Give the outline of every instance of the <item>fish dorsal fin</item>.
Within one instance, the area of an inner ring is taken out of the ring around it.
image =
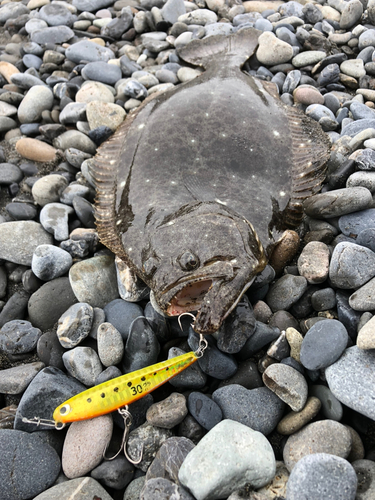
[[[262,32],[253,28],[245,28],[230,36],[222,35],[216,35],[201,39],[195,39],[185,46],[178,50],[178,55],[185,61],[193,65],[206,68],[218,59],[224,58],[232,65],[242,66],[249,57],[253,55],[258,44],[258,38]]]
[[[292,138],[292,146],[293,166],[291,174],[292,184],[291,198],[285,210],[285,224],[289,227],[296,227],[300,224],[303,213],[302,204],[303,200],[319,191],[325,178],[326,172],[326,165],[330,155],[331,144],[327,136],[323,131],[318,123],[307,117],[298,109],[291,107],[287,107],[286,110],[288,118],[289,131]]]
[[[115,213],[117,189],[117,177],[121,154],[122,154],[127,134],[133,123],[139,114],[151,101],[160,96],[161,91],[146,98],[133,114],[127,116],[123,123],[121,124],[113,135],[99,147],[96,155],[90,166],[90,172],[94,180],[96,189],[95,208],[95,215],[97,231],[101,242],[114,253],[120,257],[125,263],[132,267],[133,265],[126,256],[116,223]]]

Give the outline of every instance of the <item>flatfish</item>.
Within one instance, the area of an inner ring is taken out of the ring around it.
[[[195,331],[205,334],[216,331],[257,275],[267,264],[271,247],[284,228],[298,226],[302,216],[302,200],[320,190],[330,149],[329,141],[319,125],[297,109],[285,105],[280,101],[273,85],[254,78],[241,71],[241,67],[256,49],[260,31],[247,27],[230,36],[220,35],[193,41],[179,51],[179,56],[188,63],[206,68],[200,76],[167,92],[147,98],[134,114],[129,115],[113,136],[100,147],[93,163],[92,173],[96,186],[96,222],[100,240],[129,266],[130,270],[151,288],[153,305],[164,314],[172,316],[191,311],[197,311],[194,327]]]

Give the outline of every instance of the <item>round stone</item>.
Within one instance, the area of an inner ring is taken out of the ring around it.
[[[86,110],[87,118],[91,130],[101,126],[107,126],[112,130],[116,130],[118,126],[122,123],[125,118],[126,112],[121,106],[107,102],[96,101],[92,101],[87,104]]]
[[[288,500],[299,500],[304,496],[310,500],[320,500],[323,498],[329,498],[333,500],[355,500],[357,488],[357,479],[356,472],[347,460],[325,453],[316,453],[304,457],[298,462],[292,471],[287,484],[287,496]]]
[[[304,337],[301,348],[300,357],[301,362],[308,370],[315,370],[328,367],[334,363],[339,358],[346,348],[348,341],[348,334],[343,324],[336,320],[327,319],[317,323],[310,328]]]
[[[267,296],[267,302],[273,312],[280,310],[287,310],[296,302],[297,302],[306,290],[307,286],[307,281],[305,277],[301,276],[295,276],[290,274],[286,274],[279,279],[271,286]]]
[[[375,276],[375,253],[365,247],[349,242],[342,242],[337,244],[332,255],[329,272],[329,276],[333,286],[343,289],[350,289],[357,288],[363,285]]]
[[[83,85],[77,93],[76,96],[76,103],[88,103],[92,101],[97,101],[110,103],[114,103],[114,95],[108,87],[102,83],[98,82],[94,82],[90,81]]]
[[[82,60],[87,62],[101,61],[107,62],[111,59],[115,59],[115,55],[113,51],[108,48],[100,46],[99,44],[87,40],[83,40],[69,46],[66,51],[65,54],[68,59],[78,64],[80,64]]]
[[[258,61],[262,64],[271,66],[288,62],[292,59],[293,55],[293,48],[287,43],[283,41],[278,39],[273,33],[269,32],[263,32],[260,36],[258,40],[259,45],[256,54]]]
[[[170,429],[179,424],[184,419],[188,412],[186,404],[186,399],[182,394],[176,393],[172,393],[169,397],[161,401],[150,406],[147,411],[146,416],[146,421],[155,426],[163,428]]]
[[[59,201],[62,191],[67,187],[68,183],[65,177],[61,175],[55,174],[50,174],[52,175],[45,176],[35,182],[32,188],[32,194],[36,203],[37,203],[41,206],[44,206],[50,203]]]
[[[36,248],[34,252],[31,266],[34,273],[38,278],[44,281],[48,281],[61,276],[69,270],[72,264],[73,260],[69,253],[62,249],[52,245],[41,245]]]
[[[53,103],[53,92],[46,86],[35,85],[37,86],[31,87],[20,104],[18,111],[18,118],[21,123],[34,123],[39,121],[44,110],[51,110]]]

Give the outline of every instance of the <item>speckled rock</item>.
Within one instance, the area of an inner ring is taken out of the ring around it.
[[[332,255],[329,272],[330,279],[333,285],[342,289],[350,289],[357,288],[363,285],[375,276],[375,253],[365,247],[349,242],[341,242],[336,246]]]
[[[162,401],[154,404],[148,408],[146,415],[147,422],[155,426],[163,428],[170,429],[176,426],[184,419],[188,412],[186,404],[186,398],[181,394],[177,393],[173,393]]]
[[[324,282],[328,276],[329,266],[329,255],[330,257],[329,248],[324,243],[317,241],[312,241],[305,246],[298,259],[298,269],[301,276],[305,277],[309,284],[315,284]]]
[[[108,367],[112,365],[116,365],[121,362],[124,352],[124,343],[121,335],[115,327],[109,323],[104,322],[99,325],[97,333],[98,353],[100,360],[104,366]]]
[[[59,319],[58,324],[57,335],[62,346],[66,348],[72,348],[79,344],[83,339],[87,337],[90,332],[93,320],[93,316],[94,314],[93,309],[88,303],[78,303],[71,306]]]
[[[99,498],[102,500],[114,500],[101,485],[94,479],[90,477],[80,477],[80,478],[64,481],[46,490],[42,493],[33,498],[36,500],[61,500],[67,498],[71,498],[73,499],[77,492],[79,492],[80,500],[91,500],[94,498]]]
[[[56,174],[50,174],[52,175],[45,176],[36,181],[32,188],[32,194],[34,199],[36,203],[43,207],[49,203],[58,202],[60,201],[60,197],[65,188],[68,186],[68,182],[64,176]]]
[[[321,401],[316,397],[309,397],[306,402],[305,406],[301,411],[297,412],[292,411],[282,418],[278,424],[277,428],[277,432],[283,435],[289,435],[293,434],[298,431],[312,420],[318,413],[321,407]]]
[[[172,437],[172,431],[156,427],[146,422],[145,424],[141,425],[130,433],[128,443],[128,455],[134,460],[139,460],[140,452],[143,448],[142,459],[137,467],[143,471],[146,472],[161,446],[168,438]]]
[[[300,411],[305,405],[308,393],[308,388],[307,383],[303,375],[293,368],[287,365],[279,363],[275,363],[267,367],[263,374],[263,380],[266,386],[274,392],[279,398],[290,406],[293,411]]]

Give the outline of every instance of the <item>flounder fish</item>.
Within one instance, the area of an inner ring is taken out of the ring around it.
[[[129,266],[132,273],[151,288],[152,301],[157,309],[170,316],[197,310],[194,328],[196,332],[204,334],[215,332],[236,305],[257,274],[266,266],[272,246],[283,228],[298,226],[302,216],[302,200],[319,190],[325,175],[325,164],[329,157],[330,143],[320,126],[297,109],[284,105],[279,99],[274,85],[254,78],[241,71],[241,67],[257,48],[260,31],[247,27],[230,36],[219,35],[191,42],[179,51],[180,58],[193,65],[203,66],[206,70],[200,76],[167,92],[149,97],[133,114],[129,115],[113,136],[100,147],[93,163],[92,173],[96,186],[96,222],[100,240]]]

